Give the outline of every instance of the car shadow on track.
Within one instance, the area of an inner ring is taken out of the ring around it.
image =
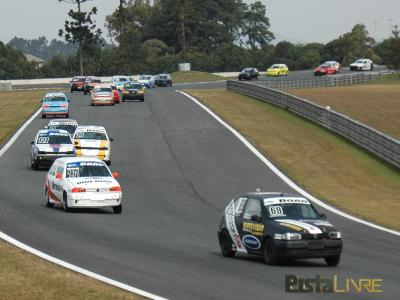
[[[64,211],[62,206],[60,205],[54,205],[54,207],[46,207],[46,205],[45,204],[41,204],[42,207],[53,210],[56,212],[64,213],[69,214],[81,213],[90,214],[95,214],[106,215],[110,214],[113,215],[114,213],[112,210],[112,208],[73,208],[66,212]]]

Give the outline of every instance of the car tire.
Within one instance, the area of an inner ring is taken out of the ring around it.
[[[235,251],[232,248],[232,240],[227,230],[223,230],[221,233],[219,243],[220,243],[221,251],[222,255],[225,257],[232,257],[235,255]]]
[[[144,103],[144,97],[143,97],[140,99],[142,103],[143,101]]]
[[[111,164],[111,159],[107,161],[105,161],[106,163],[106,165],[110,166]]]
[[[71,210],[68,205],[67,199],[67,195],[65,191],[63,193],[63,210],[66,212],[70,212]]]
[[[54,206],[54,203],[51,203],[49,198],[49,194],[47,188],[45,190],[45,203],[46,207],[49,207],[50,208]]]
[[[122,102],[125,102],[125,98],[122,98]]]
[[[46,117],[46,115],[42,114],[41,116],[44,120]]]
[[[73,93],[74,91],[75,90],[71,89],[70,92]]]
[[[117,206],[114,206],[113,209],[114,214],[121,214],[122,210],[122,204],[121,204]]]
[[[373,71],[374,68],[373,64],[371,64],[370,69],[370,71]]]
[[[340,256],[341,258],[340,254],[335,256],[330,257],[326,257],[324,258],[328,266],[332,266],[333,267],[337,266],[340,262]]]
[[[267,238],[264,243],[263,251],[263,255],[265,263],[268,265],[274,265],[278,263],[278,259],[274,242],[272,238]]]
[[[67,117],[65,118],[69,118],[69,114],[64,115]]]
[[[36,171],[37,169],[38,171],[39,167],[37,163],[33,160],[32,162],[31,160],[31,168]]]

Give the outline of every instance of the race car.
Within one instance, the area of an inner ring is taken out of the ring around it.
[[[122,101],[124,102],[127,100],[132,100],[137,99],[142,101],[143,103],[144,99],[144,89],[142,84],[137,82],[126,82],[124,85],[122,92]]]
[[[125,83],[131,80],[130,79],[128,76],[120,75],[116,75],[111,78],[111,83],[115,85],[117,88],[117,89],[121,91],[122,90]]]
[[[314,70],[314,75],[316,76],[323,75],[327,75],[336,74],[338,71],[337,67],[333,64],[328,62],[325,62],[315,69]]]
[[[120,95],[118,90],[116,86],[112,84],[112,85],[109,86],[112,88],[114,98],[114,102],[115,104],[119,104],[120,102]]]
[[[334,67],[332,68],[335,68],[337,73],[340,73],[341,71],[341,64],[339,62],[335,61],[327,61],[324,63],[330,64]]]
[[[172,87],[172,79],[170,75],[168,74],[159,74],[154,77],[155,85],[159,87]]]
[[[145,88],[155,88],[155,81],[152,75],[140,75],[138,81],[139,83],[143,84]]]
[[[114,105],[114,93],[110,85],[99,85],[101,86],[96,86],[93,90],[91,97],[91,104],[92,106],[99,105]]]
[[[56,92],[58,93],[47,93],[43,99],[41,100],[42,104],[42,110],[41,114],[42,118],[46,118],[48,116],[55,116],[62,115],[68,118],[69,116],[69,100],[64,93],[60,92]]]
[[[109,165],[111,164],[111,143],[112,139],[108,135],[104,127],[100,126],[78,126],[74,134],[73,139],[76,151],[76,155],[79,157],[83,156],[90,157],[96,157],[104,161]]]
[[[342,249],[342,234],[329,222],[325,220],[326,216],[318,212],[308,199],[298,195],[282,193],[245,193],[232,200],[225,209],[218,231],[218,237],[222,255],[226,257],[233,257],[236,253],[255,254],[263,257],[266,264],[275,264],[288,259],[313,258],[324,258],[329,267],[339,265]]]
[[[239,81],[244,80],[251,80],[256,79],[254,80],[259,80],[259,72],[256,68],[248,67],[249,68],[245,68],[239,73],[238,78]]]
[[[39,130],[34,139],[31,143],[31,168],[35,170],[42,166],[45,167],[50,167],[51,165],[57,158],[67,156],[75,156],[76,154],[74,146],[72,142],[70,134],[66,130],[56,129],[43,129]]]
[[[269,68],[267,69],[266,74],[268,76],[287,76],[289,72],[289,70],[286,64],[274,64]]]
[[[48,129],[60,129],[68,131],[68,132],[71,136],[72,137],[75,132],[75,131],[78,126],[78,124],[76,120],[70,119],[52,119],[45,128]]]
[[[73,93],[75,91],[83,91],[84,81],[85,83],[85,77],[83,76],[74,76],[70,82],[71,83],[70,88],[70,92]]]
[[[374,67],[372,60],[368,59],[359,59],[349,65],[351,71],[357,70],[355,71],[363,71],[367,70],[368,71],[372,71]]]
[[[86,80],[84,86],[84,95],[91,93],[94,88],[95,87],[101,84],[101,80],[99,78],[93,77]]]
[[[115,172],[111,173],[109,169],[104,162],[95,158],[73,157],[67,158],[60,158],[55,161],[49,170],[46,177],[44,186],[45,206],[52,207],[56,204],[61,205],[65,211],[69,211],[74,208],[91,208],[112,207],[115,214],[120,214],[122,211],[122,192],[121,187],[116,180],[119,174]]]

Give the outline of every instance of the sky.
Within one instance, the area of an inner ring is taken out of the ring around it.
[[[371,36],[379,41],[389,36],[391,24],[400,24],[400,0],[272,0],[261,0],[267,7],[267,15],[270,19],[271,30],[276,36],[276,41],[285,40],[298,43],[318,42],[325,43],[351,30],[356,23],[364,23]],[[45,36],[50,40],[57,37],[58,30],[63,27],[69,9],[75,6],[71,4],[61,3],[56,0],[15,0],[9,1],[1,0],[0,19],[0,41],[7,42],[15,36],[30,39]],[[92,0],[82,6],[88,8],[94,5],[99,9],[96,19],[97,24],[106,35],[108,31],[104,28],[105,16],[111,14],[118,6],[120,0]]]

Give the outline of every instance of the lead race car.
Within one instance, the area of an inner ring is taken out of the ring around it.
[[[66,212],[74,208],[89,208],[112,207],[114,212],[118,214],[122,213],[122,192],[121,187],[115,179],[119,176],[115,171],[112,174],[104,162],[96,158],[77,157],[69,158],[61,158],[56,160],[51,167],[47,174],[44,187],[45,203],[47,207],[51,207],[55,204],[61,205]]]
[[[246,193],[232,200],[227,206],[218,231],[218,237],[222,255],[226,257],[233,257],[236,252],[253,254],[263,256],[266,264],[275,264],[285,259],[310,258],[324,258],[329,267],[339,265],[342,248],[342,235],[333,225],[325,220],[326,216],[319,213],[307,199],[298,195],[281,193]]]

